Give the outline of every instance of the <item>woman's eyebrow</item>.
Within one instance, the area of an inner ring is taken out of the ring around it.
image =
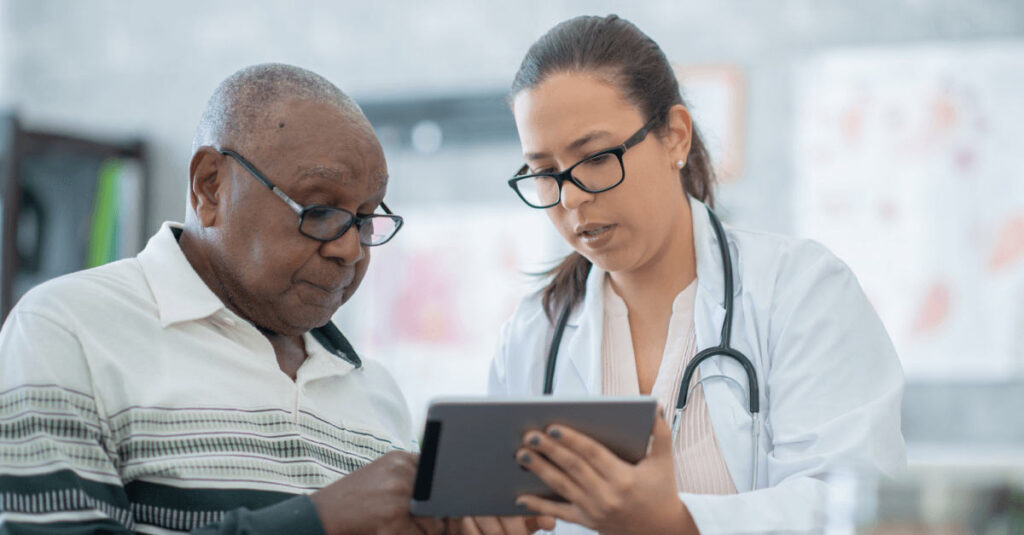
[[[610,136],[611,132],[604,130],[593,130],[578,138],[566,146],[566,150],[570,151],[578,149],[595,140],[605,137]],[[541,152],[536,153],[527,153],[523,155],[526,160],[536,160],[548,157],[550,157],[550,153]]]

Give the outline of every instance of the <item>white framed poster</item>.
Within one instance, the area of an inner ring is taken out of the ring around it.
[[[892,336],[909,378],[966,379],[1000,379],[1024,374],[1024,142],[1021,134],[1024,112],[1024,41],[841,50],[810,58],[798,69],[795,87],[795,207],[797,232],[822,242],[852,267]]]

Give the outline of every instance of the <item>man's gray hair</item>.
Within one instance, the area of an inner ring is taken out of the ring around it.
[[[268,118],[266,112],[270,106],[284,100],[295,98],[320,102],[335,106],[354,121],[369,124],[359,105],[335,85],[316,73],[294,66],[276,63],[267,63],[246,67],[236,72],[220,83],[209,100],[199,123],[192,145],[193,154],[200,146],[208,145],[220,148],[230,143],[234,149],[242,150],[251,133],[257,130],[260,121]]]

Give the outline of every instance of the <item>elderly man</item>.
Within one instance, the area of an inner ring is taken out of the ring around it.
[[[388,175],[382,148],[358,106],[335,86],[311,71],[273,63],[246,68],[225,79],[210,100],[193,143],[185,224],[165,223],[137,257],[60,278],[38,286],[21,300],[0,332],[0,533],[170,532],[415,533],[442,529],[438,522],[409,517],[408,509],[416,463],[406,402],[391,378],[377,363],[361,360],[329,318],[355,292],[369,264],[370,247],[386,243],[402,225],[383,203]]]

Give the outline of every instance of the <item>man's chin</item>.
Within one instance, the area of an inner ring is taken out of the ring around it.
[[[317,311],[312,311],[305,313],[286,316],[281,318],[282,322],[289,331],[291,335],[300,335],[322,326],[330,322],[335,310],[328,312],[321,309]]]
[[[256,325],[261,329],[276,334],[286,336],[300,336],[329,322],[337,309],[324,308],[320,307],[301,306],[291,309],[274,311],[271,317],[265,318]]]

